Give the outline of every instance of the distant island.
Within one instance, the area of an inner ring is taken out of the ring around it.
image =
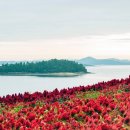
[[[46,61],[32,62],[23,62],[11,64],[5,63],[7,64],[2,64],[0,67],[0,75],[8,75],[31,76],[60,76],[58,77],[65,76],[65,77],[72,76],[77,76],[88,72],[84,66],[84,65],[78,63],[74,61],[65,60],[61,60],[54,59]]]
[[[130,60],[121,60],[113,58],[103,59],[98,59],[91,57],[85,57],[87,58],[83,58],[79,60],[76,61],[79,63],[87,66],[94,65],[130,65]]]

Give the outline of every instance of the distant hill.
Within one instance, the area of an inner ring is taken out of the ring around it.
[[[86,65],[130,65],[130,60],[121,60],[113,58],[103,59],[98,59],[91,57],[88,57],[81,59],[76,62]]]

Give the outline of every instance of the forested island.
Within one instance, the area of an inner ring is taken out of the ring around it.
[[[46,76],[76,76],[80,74],[87,73],[87,71],[85,67],[81,64],[79,64],[76,62],[75,61],[63,60],[52,59],[52,60],[45,61],[33,62],[23,62],[12,64],[4,64],[1,66],[0,67],[0,74],[3,75],[23,75]]]

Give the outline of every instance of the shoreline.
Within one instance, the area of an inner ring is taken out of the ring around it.
[[[87,73],[83,72],[73,72],[75,73],[70,72],[66,72],[52,73],[21,73],[15,72],[13,73],[0,73],[0,76],[32,76],[45,77],[72,77],[79,76],[85,74],[90,74],[90,72],[85,72]]]

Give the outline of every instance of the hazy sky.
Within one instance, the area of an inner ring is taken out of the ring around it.
[[[130,4],[130,0],[4,0],[0,2],[0,60],[28,60],[39,59],[62,58],[77,59],[88,56],[93,56],[99,58],[106,58],[110,57],[124,59],[130,59]]]

